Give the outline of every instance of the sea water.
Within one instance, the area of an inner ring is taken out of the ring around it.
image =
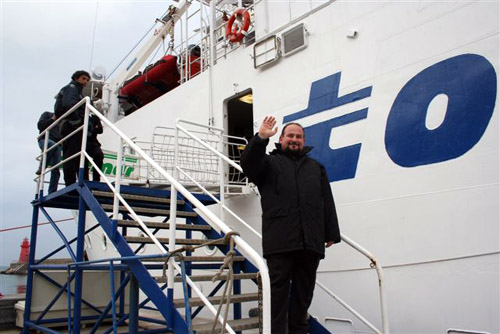
[[[26,289],[26,275],[12,275],[0,274],[0,293],[3,295],[21,294],[25,293]],[[9,267],[0,267],[0,271],[6,270]]]

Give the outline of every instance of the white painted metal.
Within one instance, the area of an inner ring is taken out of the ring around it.
[[[87,108],[115,133],[120,137],[120,143],[124,142],[146,161],[170,182],[172,194],[174,189],[179,192],[196,207],[203,216],[209,223],[214,225],[226,234],[233,230],[228,226],[209,210],[185,188],[153,160],[139,147],[118,128],[88,103]],[[264,333],[270,333],[270,281],[267,266],[262,257],[249,245],[240,236],[235,236],[234,241],[240,250],[258,269],[261,276],[263,293],[262,299],[263,309],[263,329]],[[188,283],[195,292],[203,301],[213,314],[218,313],[213,306],[189,277],[186,277]],[[164,254],[168,252],[164,248],[145,226],[140,223],[148,235]],[[182,269],[175,262],[171,261],[169,267],[174,267],[179,273]],[[123,202],[127,209],[132,215],[134,219],[138,218],[124,200]],[[227,323],[225,328],[231,333],[235,333]],[[109,187],[115,191],[111,184],[106,180]],[[82,156],[88,156],[84,148]],[[115,196],[123,200],[119,194],[115,192]],[[218,319],[223,324],[223,319],[220,315]],[[175,276],[170,274],[169,279]],[[176,203],[176,195],[173,203]],[[171,230],[175,230],[175,223],[174,226]],[[173,283],[169,287],[173,287]]]
[[[123,149],[123,143],[122,139],[120,139],[118,148],[117,159],[116,169],[115,186],[115,190],[116,192],[114,197],[113,208],[113,219],[118,220],[119,218],[119,200],[117,196],[119,193],[120,195],[120,190],[122,179],[122,171]]]
[[[271,2],[263,0],[255,3],[255,30],[257,42],[273,34],[278,36],[289,27],[303,22],[310,33],[307,48],[262,69],[253,69],[250,47],[241,46],[209,66],[209,73],[202,73],[120,121],[116,124],[128,137],[148,138],[155,125],[173,126],[177,118],[196,120],[210,119],[210,125],[223,125],[222,102],[238,93],[234,87],[251,88],[254,96],[254,120],[257,124],[266,115],[274,115],[280,122],[286,115],[308,108],[311,83],[335,73],[342,72],[339,97],[369,86],[373,88],[371,97],[298,120],[306,127],[369,106],[368,119],[325,133],[333,150],[360,142],[362,146],[355,178],[332,183],[342,231],[372,251],[383,262],[392,333],[437,333],[449,328],[467,328],[481,332],[499,333],[500,329],[498,322],[500,291],[499,189],[498,92],[494,114],[482,138],[466,155],[441,163],[410,168],[400,167],[389,158],[384,143],[387,118],[398,92],[417,73],[442,60],[462,54],[479,54],[494,66],[499,87],[499,3],[486,1],[442,2],[357,2],[349,1]],[[378,328],[383,327],[379,317],[379,294],[371,289],[374,271],[366,270],[365,262],[342,243],[329,248],[317,276],[331,290],[337,291]],[[332,304],[323,290],[316,292],[310,312],[321,320],[327,317],[350,317],[342,308]],[[227,203],[236,214],[248,207],[258,208],[258,197],[250,194],[243,201],[231,200]],[[261,227],[259,212],[240,217],[257,230]],[[100,140],[106,147],[115,147],[115,140],[106,132]],[[354,29],[357,33],[354,39],[346,37]],[[364,325],[354,318],[354,329]],[[436,125],[437,118],[428,123]]]

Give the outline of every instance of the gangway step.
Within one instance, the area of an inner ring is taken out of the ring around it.
[[[225,258],[224,256],[184,256],[182,259],[187,262],[222,262],[226,259]],[[166,258],[150,258],[142,260],[145,262],[164,262]],[[245,260],[244,256],[234,256],[233,259],[234,262],[241,262],[245,261]],[[176,258],[179,262],[181,260],[176,257]]]
[[[230,300],[231,303],[238,303],[254,301],[258,301],[258,293],[249,293],[245,294],[231,295]],[[201,298],[196,297],[189,299],[189,306],[194,307],[205,305],[201,299]],[[220,304],[222,300],[222,296],[212,296],[207,298],[212,304],[216,305]],[[177,308],[184,307],[185,303],[184,298],[180,298],[173,301],[175,307]],[[224,297],[224,303],[226,300]]]
[[[185,224],[176,223],[176,229],[183,230],[207,231],[211,231],[211,227],[208,225]],[[170,223],[160,222],[143,222],[148,228],[169,229],[170,227]],[[127,227],[138,228],[142,229],[138,222],[130,220],[118,220],[118,226]]]
[[[168,209],[159,209],[139,207],[132,207],[132,208],[136,213],[141,214],[152,214],[156,215],[169,216],[170,214],[170,210]],[[197,217],[197,213],[193,212],[179,211],[177,211],[177,216],[186,218],[189,217]],[[107,211],[112,211],[113,209],[113,205],[111,204],[101,204],[102,208]],[[128,212],[128,211],[125,206],[119,206],[119,211],[122,212]]]
[[[205,239],[176,239],[176,244],[181,245],[200,245],[207,242],[207,240]],[[152,239],[148,237],[129,236],[125,236],[125,240],[128,242],[133,243],[153,243]],[[157,238],[158,241],[163,244],[168,244],[169,242],[169,238]],[[225,243],[223,239],[219,240],[213,241],[212,245],[224,245]]]
[[[230,325],[232,329],[236,331],[236,332],[250,329],[259,328],[259,317],[254,317],[252,318],[246,318],[234,320],[228,320],[228,324]],[[208,323],[206,324],[198,324],[192,326],[193,331],[195,331],[199,334],[210,334],[212,330],[213,323]],[[216,327],[215,333],[221,333],[221,326],[220,322]]]
[[[256,279],[257,277],[257,273],[243,273],[239,274],[234,274],[234,279],[237,280],[252,279]],[[209,275],[198,275],[190,276],[191,281],[198,281],[196,282],[205,281],[211,281],[215,275],[211,274],[213,275],[207,274]],[[166,277],[155,277],[156,282],[161,283],[167,283],[168,278]],[[228,275],[224,274],[217,278],[216,281],[224,281],[228,279]],[[174,277],[175,282],[180,282],[182,281],[182,277],[178,276]]]
[[[170,204],[170,198],[139,195],[123,193],[120,194],[124,199],[128,200],[145,201],[150,202]],[[99,191],[95,190],[91,192],[97,197],[105,197],[112,198],[114,197],[114,193],[105,191]],[[180,205],[184,205],[186,201],[182,200],[177,200],[177,204]]]

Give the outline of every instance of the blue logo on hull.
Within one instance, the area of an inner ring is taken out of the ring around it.
[[[442,162],[459,157],[471,149],[480,139],[484,133],[494,111],[497,88],[497,81],[495,69],[488,60],[478,55],[466,54],[444,60],[425,69],[408,81],[398,94],[389,113],[385,134],[385,144],[388,155],[397,164],[404,167],[412,167]],[[330,148],[329,142],[332,129],[367,118],[368,107],[342,116],[333,118],[305,128],[307,145],[314,146],[311,156],[323,164],[328,172],[330,182],[355,178],[362,143],[336,149]],[[341,73],[337,73],[312,83],[308,107],[304,110],[285,116],[282,123],[287,123],[350,103],[371,96],[372,87],[367,87],[352,93],[338,97]],[[425,123],[429,106],[433,99],[440,94],[445,94],[448,98],[448,104],[444,120],[436,129],[428,129]]]
[[[355,177],[361,147],[361,143],[337,149],[331,149],[329,145],[330,137],[330,133],[332,129],[367,118],[368,108],[366,108],[304,128],[307,144],[309,146],[313,146],[310,156],[320,162],[325,166],[330,182],[338,181]],[[309,103],[306,109],[284,117],[283,123],[286,123],[327,110],[342,106],[371,96],[372,87],[367,87],[352,93],[339,97],[339,91],[341,76],[340,72],[312,83],[310,94]]]
[[[385,144],[388,155],[397,164],[404,167],[412,167],[437,163],[460,157],[472,148],[480,139],[485,131],[493,113],[496,99],[497,83],[496,73],[491,63],[482,56],[469,54],[449,58],[425,69],[412,78],[401,90],[395,100],[388,117],[385,135]],[[429,130],[425,123],[429,105],[434,98],[441,94],[445,94],[448,98],[448,104],[444,120],[438,128]]]

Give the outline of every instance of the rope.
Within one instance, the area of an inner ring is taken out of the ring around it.
[[[32,227],[31,223],[30,225],[27,225],[15,227],[3,229],[0,230],[0,233],[9,231],[14,230],[27,228],[31,228]],[[68,218],[64,219],[56,220],[53,222],[56,223],[68,221],[72,221],[75,219],[73,218]],[[51,224],[49,222],[45,222],[43,223],[38,223],[37,225],[39,226]]]
[[[227,279],[221,301],[219,305],[212,329],[210,334],[214,334],[218,322],[218,318],[221,312],[223,305],[226,305],[223,319],[222,334],[224,334],[230,307],[230,301],[231,291],[233,287],[234,279],[234,274],[233,267],[234,257],[237,255],[234,249],[234,236],[239,236],[239,233],[234,231],[229,231],[223,238],[208,240],[208,241],[196,246],[186,245],[169,253],[168,257],[164,261],[162,273],[162,278],[167,278],[166,272],[168,267],[169,260],[173,257],[177,258],[180,261],[184,261],[184,256],[181,254],[186,251],[193,252],[199,248],[209,246],[222,241],[225,244],[229,244],[230,250],[225,256],[224,261],[219,270],[212,279],[214,283],[217,279],[221,279],[224,269],[228,269]]]
[[[217,311],[212,328],[211,333],[212,334],[216,333],[216,328],[218,321],[217,321],[223,306],[226,305],[221,332],[223,334],[226,332],[225,327],[226,327],[228,315],[230,307],[230,303],[231,291],[233,287],[234,279],[233,264],[234,256],[237,254],[234,250],[234,239],[231,237],[234,235],[239,235],[237,232],[231,231],[224,238],[225,242],[229,241],[230,247],[230,251],[226,255],[224,262],[221,266],[218,273],[215,274],[212,280],[214,282],[221,277],[223,272],[227,267],[228,271],[227,278],[225,286],[224,291],[221,297],[222,298]]]

